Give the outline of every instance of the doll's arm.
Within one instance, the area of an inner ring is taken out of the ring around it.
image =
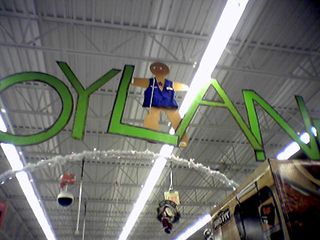
[[[188,85],[181,83],[177,82],[173,82],[173,89],[176,91],[188,91],[189,87]]]
[[[132,82],[130,83],[133,85],[139,87],[147,88],[149,85],[149,79],[145,78],[133,78]]]

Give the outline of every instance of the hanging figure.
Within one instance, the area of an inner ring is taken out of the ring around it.
[[[150,65],[150,70],[154,76],[153,78],[134,78],[132,85],[145,88],[144,97],[143,107],[148,108],[148,113],[144,120],[144,127],[147,128],[159,131],[160,129],[159,121],[161,112],[165,112],[172,125],[172,127],[176,130],[180,123],[181,119],[180,115],[178,111],[178,105],[175,98],[175,91],[188,91],[188,86],[184,84],[176,82],[173,82],[165,78],[169,73],[170,71],[167,65],[159,62],[156,62]],[[186,147],[188,144],[188,138],[185,134],[182,138],[179,144],[179,147]]]

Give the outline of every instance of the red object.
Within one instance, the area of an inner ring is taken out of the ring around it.
[[[4,220],[7,210],[7,204],[3,202],[0,202],[0,225],[1,227]]]
[[[165,232],[169,234],[171,233],[172,228],[172,224],[169,219],[170,218],[164,217],[162,219],[162,224]]]
[[[63,173],[65,174],[61,175],[60,180],[60,188],[62,189],[67,185],[71,185],[75,183],[75,175],[71,173]]]

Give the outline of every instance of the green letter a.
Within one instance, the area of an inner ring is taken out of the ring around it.
[[[195,99],[192,103],[189,109],[185,115],[178,128],[177,129],[176,133],[180,138],[184,133],[191,121],[196,112],[199,105],[203,105],[207,106],[227,108],[230,112],[237,123],[253,148],[255,152],[256,158],[258,160],[265,160],[265,155],[262,143],[254,134],[248,126],[229,98],[224,90],[219,84],[217,80],[213,79],[209,82],[200,89]],[[210,85],[214,88],[222,100],[222,102],[208,101],[203,99]]]

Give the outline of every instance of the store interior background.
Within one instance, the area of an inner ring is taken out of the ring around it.
[[[0,78],[23,71],[38,71],[51,74],[64,81],[70,88],[75,101],[76,93],[59,68],[56,61],[66,61],[84,86],[88,86],[112,68],[122,69],[126,64],[135,65],[134,77],[151,77],[150,64],[156,61],[166,63],[170,68],[169,79],[189,85],[226,2],[222,0],[126,0],[115,1],[91,0],[1,0],[0,7]],[[245,11],[212,75],[223,87],[243,117],[247,118],[241,89],[253,89],[276,109],[297,132],[303,132],[305,127],[293,95],[303,96],[311,118],[320,119],[319,101],[320,97],[320,5],[318,1],[282,0],[249,0]],[[114,157],[102,159],[92,158],[85,159],[82,198],[87,202],[85,239],[117,239],[135,202],[152,166],[152,158],[143,155],[147,150],[158,154],[162,144],[153,144],[143,140],[106,133],[121,74],[119,74],[91,96],[88,113],[84,139],[80,141],[72,138],[71,134],[74,117],[74,112],[66,128],[55,137],[43,143],[19,148],[26,163],[35,163],[58,156],[87,151],[115,151]],[[167,163],[165,168],[131,234],[129,239],[173,239],[200,217],[207,213],[233,191],[232,187],[194,168]],[[184,159],[191,159],[220,172],[239,184],[261,163],[256,162],[253,149],[229,112],[224,109],[201,106],[187,131],[190,138],[189,146],[184,149],[175,148],[172,154]],[[62,107],[56,92],[46,85],[33,82],[28,82],[14,86],[0,95],[2,114],[15,134],[32,134],[43,130],[50,126],[59,115]],[[70,171],[80,178],[81,160],[62,165],[48,166],[32,172],[33,179],[57,238],[61,240],[81,239],[81,235],[75,236],[79,189],[79,181],[69,189],[76,197],[75,203],[69,208],[63,208],[57,204],[56,199],[59,192],[59,177],[65,171]],[[15,178],[11,178],[0,185],[0,200],[7,202],[8,210],[0,232],[0,239],[46,239]],[[173,174],[173,188],[179,192],[181,201],[181,218],[170,235],[165,233],[156,217],[156,209],[170,185],[170,168]],[[274,158],[291,140],[267,114],[257,107],[267,158]],[[130,87],[123,121],[141,127],[147,110],[142,108],[143,88]],[[0,173],[7,171],[10,167],[5,156],[1,150]],[[160,121],[162,131],[169,132],[168,119],[163,115]],[[189,239],[202,239],[202,229]],[[177,93],[177,99],[180,104],[186,93]],[[142,153],[140,158],[134,158],[130,151]],[[84,211],[82,205],[80,224],[81,231]],[[208,95],[218,101],[217,95],[212,91]]]

